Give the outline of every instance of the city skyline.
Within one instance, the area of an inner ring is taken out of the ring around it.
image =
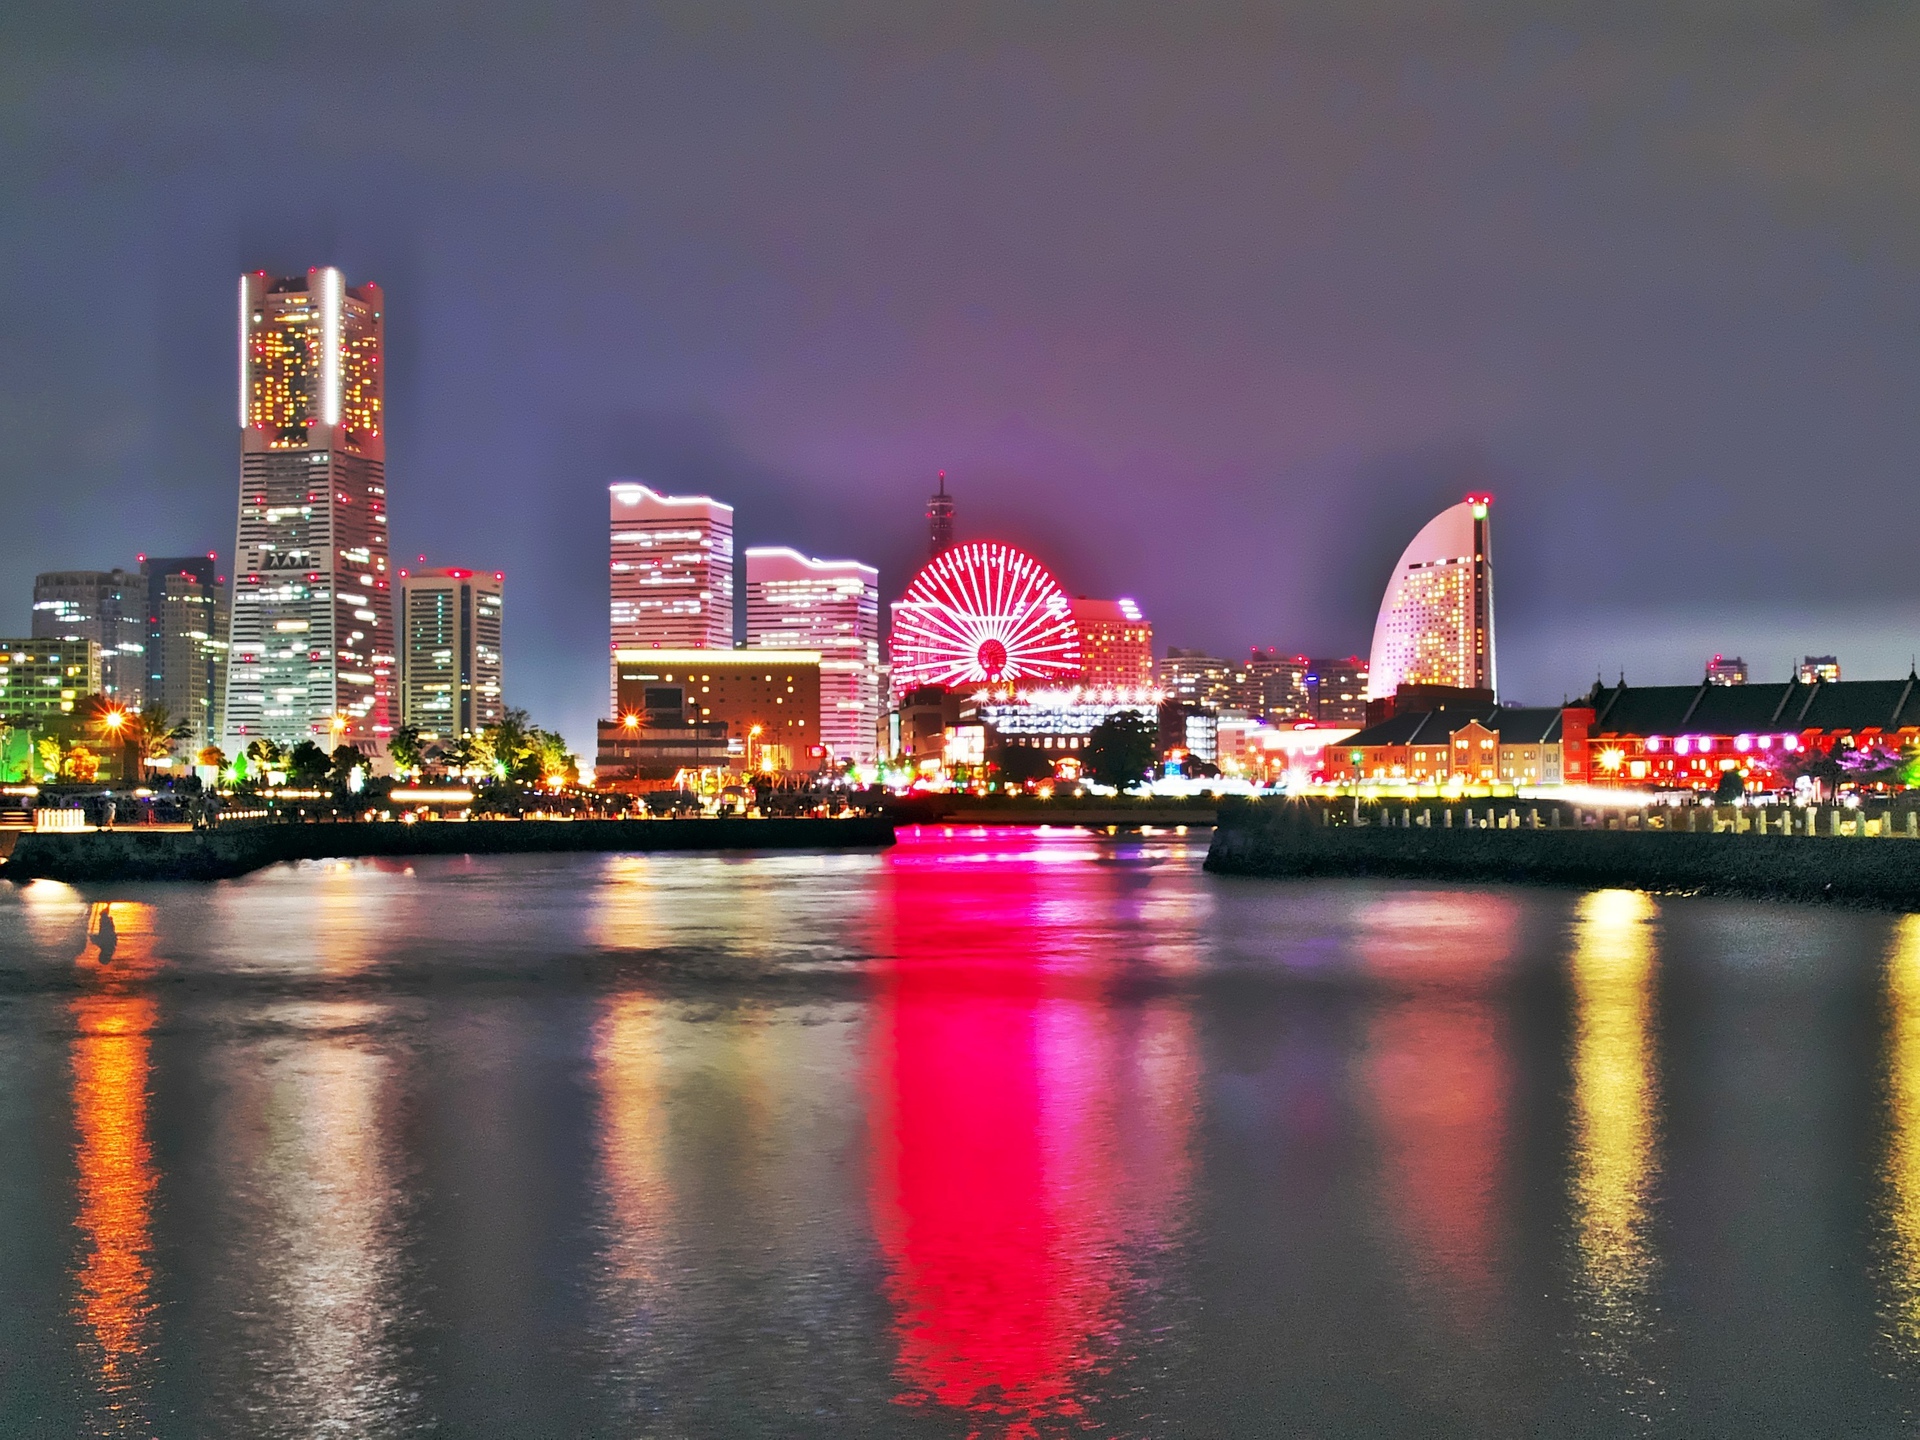
[[[26,598],[35,572],[227,548],[232,275],[330,264],[388,287],[395,543],[490,563],[517,582],[507,644],[578,744],[604,705],[595,504],[610,476],[727,497],[740,511],[739,543],[863,557],[891,598],[925,557],[924,501],[946,469],[965,535],[1022,545],[1092,595],[1132,594],[1166,642],[1237,657],[1252,645],[1360,654],[1403,519],[1480,488],[1500,497],[1502,690],[1543,703],[1614,676],[1683,682],[1717,649],[1782,679],[1803,654],[1841,651],[1856,674],[1902,672],[1913,647],[1896,575],[1914,527],[1920,362],[1908,335],[1918,188],[1908,184],[1899,86],[1849,83],[1852,56],[1893,66],[1920,47],[1920,16],[1882,11],[1835,17],[1785,49],[1730,15],[1570,16],[1562,41],[1502,10],[1444,42],[1410,3],[1288,26],[1214,11],[1188,17],[1176,46],[1140,15],[1082,28],[1002,14],[960,45],[925,11],[902,12],[886,38],[769,13],[714,32],[634,14],[528,32],[498,12],[366,18],[346,105],[334,76],[286,68],[309,38],[294,19],[210,4],[190,23],[224,58],[209,70],[159,15],[121,17],[107,45],[60,6],[13,31],[5,154],[10,365],[0,376],[0,508],[31,540],[0,547],[0,594]],[[1798,520],[1809,497],[1881,520],[1866,535]],[[1030,144],[968,143],[978,115],[998,114]],[[307,178],[269,185],[293,155]]]

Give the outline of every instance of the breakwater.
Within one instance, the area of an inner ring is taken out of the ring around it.
[[[1419,804],[1354,811],[1344,804],[1244,803],[1223,805],[1205,864],[1213,873],[1258,876],[1382,876],[1452,881],[1533,883],[1830,901],[1901,910],[1920,910],[1920,844],[1912,843],[1905,824],[1848,819],[1821,825],[1818,810],[1802,826],[1787,822],[1764,829],[1700,809],[1658,829],[1626,825],[1627,817],[1575,812],[1550,812],[1505,804],[1453,808],[1449,815],[1473,816],[1474,823],[1440,824],[1435,806],[1421,825]]]
[[[0,872],[7,880],[53,879],[76,883],[148,880],[211,880],[235,877],[275,863],[308,859],[508,853],[882,848],[894,842],[894,824],[884,817],[839,817],[579,820],[492,820],[412,823],[386,822],[234,824],[207,831],[128,829],[79,833],[27,833],[19,835]]]

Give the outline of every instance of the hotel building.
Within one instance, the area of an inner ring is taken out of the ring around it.
[[[747,648],[817,652],[820,657],[820,726],[818,739],[833,762],[874,760],[876,731],[881,711],[878,570],[861,562],[814,560],[786,547],[752,547],[746,551]]]
[[[1153,630],[1133,599],[1099,600],[1082,597],[1071,600],[1071,615],[1079,633],[1082,666],[1080,686],[1094,691],[1151,689],[1154,683]]]
[[[45,573],[35,576],[30,626],[32,638],[94,643],[100,652],[95,690],[135,711],[146,705],[147,582],[141,574],[116,568],[110,571],[65,571]]]
[[[733,645],[733,507],[705,496],[665,496],[636,481],[616,481],[610,485],[611,653],[635,649],[731,649]],[[618,712],[617,660],[610,670],[610,695]]]
[[[1420,531],[1399,558],[1378,613],[1370,660],[1367,698],[1393,697],[1402,683],[1494,692],[1496,688],[1492,577],[1489,534],[1490,495],[1474,495],[1440,513]]]
[[[306,740],[378,751],[393,727],[396,658],[384,476],[383,294],[376,284],[349,287],[340,271],[329,266],[289,278],[247,273],[239,284],[241,477],[223,733],[231,750],[261,735],[286,745]]]
[[[400,570],[399,575],[399,684],[401,721],[422,731],[424,741],[447,741],[498,723],[504,714],[502,643],[504,574],[459,568]]]

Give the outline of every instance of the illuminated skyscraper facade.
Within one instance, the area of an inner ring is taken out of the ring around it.
[[[874,760],[880,699],[878,571],[860,562],[810,559],[786,547],[754,547],[745,551],[748,648],[817,652],[820,657],[820,741],[834,762]]]
[[[1490,495],[1473,495],[1437,515],[1417,535],[1397,563],[1377,617],[1370,660],[1368,697],[1392,697],[1402,683],[1492,691],[1496,689],[1493,589],[1489,532]]]
[[[705,496],[665,496],[634,480],[610,484],[611,641],[610,646],[610,699],[617,704],[611,652],[635,649],[733,649],[733,507]]]
[[[402,570],[399,576],[399,706],[402,722],[419,728],[427,742],[450,740],[499,723],[504,712],[502,642],[504,575],[461,568]]]
[[[1097,690],[1149,690],[1154,684],[1153,629],[1133,599],[1100,600],[1081,597],[1071,600],[1071,615],[1079,632],[1081,655],[1081,687]]]
[[[229,635],[227,697],[222,729],[230,748],[262,736],[281,742],[351,743],[370,753],[381,748],[394,723],[396,644],[388,550],[384,452],[383,294],[376,284],[349,287],[338,269],[326,268],[287,278],[252,272],[239,285],[241,488]]]
[[[110,571],[59,571],[35,576],[30,634],[35,638],[94,642],[99,648],[98,692],[131,709],[142,709],[146,702],[146,580],[139,574],[117,568]]]

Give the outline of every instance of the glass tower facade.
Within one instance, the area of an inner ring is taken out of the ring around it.
[[[343,742],[377,754],[393,726],[396,652],[388,546],[384,454],[383,294],[376,284],[349,287],[338,269],[322,268],[289,278],[250,272],[239,284],[241,480],[223,733],[232,748],[261,735],[287,745],[310,739],[326,747]]]

